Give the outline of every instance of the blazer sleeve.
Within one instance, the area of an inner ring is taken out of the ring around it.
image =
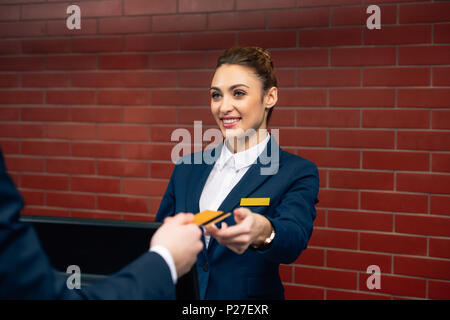
[[[49,260],[42,248],[38,237],[32,226],[19,220],[20,213],[24,205],[22,198],[6,171],[1,150],[0,153],[0,289],[0,299],[175,299],[175,287],[172,280],[169,268],[162,257],[155,253],[147,252],[116,274],[88,287],[70,290],[66,285],[66,278],[58,273],[51,265]]]
[[[315,204],[318,202],[319,180],[318,170],[314,163],[304,160],[306,162],[300,167],[295,165],[290,175],[295,178],[288,189],[282,196],[281,200],[275,210],[274,216],[265,216],[271,223],[274,228],[276,235],[269,248],[262,250],[255,250],[266,258],[277,263],[289,264],[295,261],[303,250],[306,248],[312,233],[314,220],[316,216]]]
[[[156,215],[155,220],[157,222],[163,222],[164,218],[175,215],[176,207],[176,202],[174,184],[175,177],[177,168],[180,164],[177,163],[173,171],[167,188],[164,194],[159,208]]]

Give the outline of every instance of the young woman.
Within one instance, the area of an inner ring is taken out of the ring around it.
[[[203,251],[198,255],[196,264],[201,299],[284,299],[284,292],[278,271],[280,263],[287,264],[292,263],[306,247],[312,232],[319,185],[318,170],[312,162],[282,150],[267,129],[271,113],[277,101],[277,83],[270,54],[259,47],[234,47],[227,50],[219,57],[210,90],[211,102],[211,111],[225,139],[211,154],[216,157],[216,162],[196,164],[192,161],[181,161],[176,165],[156,217],[157,222],[180,212],[196,213],[205,210],[218,210],[234,213],[221,223],[203,228],[205,245]],[[273,169],[261,174],[269,167]]]

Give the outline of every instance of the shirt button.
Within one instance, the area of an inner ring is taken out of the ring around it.
[[[206,264],[203,264],[202,268],[204,272],[207,272],[209,268],[208,263],[204,263]]]

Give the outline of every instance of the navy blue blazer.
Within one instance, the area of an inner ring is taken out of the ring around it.
[[[53,269],[47,257],[40,244],[39,238],[30,224],[19,221],[19,216],[24,204],[23,200],[6,171],[1,150],[0,151],[0,299],[175,299],[175,290],[169,268],[161,256],[156,253],[147,252],[116,274],[88,287],[79,289],[68,290],[66,283],[66,278]]]
[[[239,207],[241,198],[270,198],[270,205],[247,207],[252,211],[263,215],[271,222],[276,232],[276,236],[268,249],[263,250],[247,249],[241,256],[235,253],[212,238],[208,248],[204,247],[203,251],[199,253],[196,265],[201,299],[284,299],[284,290],[279,274],[279,265],[293,263],[305,248],[311,235],[316,214],[315,205],[318,201],[319,177],[316,165],[305,159],[282,150],[272,136],[262,154],[272,157],[270,163],[259,157],[224,200],[218,210],[230,212]],[[156,216],[156,221],[161,221],[166,217],[181,212],[199,213],[199,200],[206,181],[214,165],[211,161],[195,164],[206,156],[218,157],[224,144],[222,144],[215,149],[192,154],[181,158],[174,169],[168,186]],[[233,215],[224,220],[229,225],[236,225]],[[262,175],[261,169],[269,170],[272,174]]]

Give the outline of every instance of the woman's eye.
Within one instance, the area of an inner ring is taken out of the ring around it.
[[[238,90],[234,92],[234,96],[241,97],[239,96],[244,96],[246,93],[243,91]]]
[[[214,92],[211,94],[211,98],[214,99],[218,99],[220,96],[220,94],[216,92]]]

